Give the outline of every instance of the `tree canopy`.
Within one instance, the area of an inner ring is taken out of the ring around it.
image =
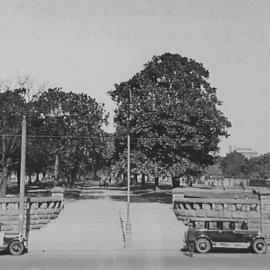
[[[29,93],[30,89],[21,88],[13,90],[7,89],[0,91],[0,123],[1,145],[0,157],[1,159],[1,196],[5,195],[6,191],[8,174],[12,170],[16,170],[19,178],[21,133],[21,122],[24,114],[27,120],[27,146],[26,171],[30,176],[34,173],[38,174],[47,170],[54,170],[55,180],[61,176],[65,179],[72,185],[79,175],[91,171],[96,171],[109,162],[111,153],[108,152],[106,139],[107,135],[101,128],[105,123],[106,125],[108,116],[104,109],[104,104],[99,104],[96,100],[85,94],[80,93],[66,92],[59,88],[50,89],[33,94]]]
[[[116,135],[119,139],[129,132],[131,134],[132,152],[139,152],[151,169],[157,168],[155,174],[160,175],[165,171],[175,178],[184,175],[196,175],[200,173],[203,167],[213,163],[214,159],[213,153],[218,150],[218,145],[221,136],[228,136],[227,129],[232,125],[218,108],[221,104],[216,95],[216,89],[208,83],[209,73],[202,64],[177,54],[166,53],[160,56],[154,56],[150,62],[146,63],[143,70],[136,74],[129,80],[115,85],[114,89],[109,92],[112,98],[117,104],[115,117],[116,127]],[[125,141],[118,139],[117,148],[119,158],[125,149]],[[138,169],[141,163],[134,164]]]

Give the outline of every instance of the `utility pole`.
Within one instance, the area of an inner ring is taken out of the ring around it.
[[[24,235],[24,218],[25,212],[24,205],[25,205],[24,201],[25,183],[25,171],[26,151],[26,118],[27,117],[23,116],[22,125],[21,148],[21,159],[20,178],[20,193],[19,212],[19,233],[22,235]]]
[[[130,174],[130,116],[131,96],[131,91],[129,88],[129,97],[128,102],[129,100],[128,109],[128,126],[127,145],[127,176],[128,180],[127,190],[127,214],[126,231],[125,244],[125,248],[131,248],[132,246],[132,229],[130,217],[130,181],[131,183]]]

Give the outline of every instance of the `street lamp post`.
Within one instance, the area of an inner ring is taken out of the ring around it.
[[[26,119],[24,115],[23,117],[22,124],[22,128],[21,147],[21,160],[20,179],[20,194],[19,213],[19,232],[23,237],[24,233],[24,217],[25,213],[24,204],[25,206],[24,201],[25,175],[25,170],[26,150]]]
[[[131,92],[129,88],[129,92],[128,117],[128,125],[127,144],[127,212],[126,231],[125,244],[125,248],[131,248],[132,246],[132,229],[130,217],[130,184],[131,180],[130,175],[130,116],[131,96]]]

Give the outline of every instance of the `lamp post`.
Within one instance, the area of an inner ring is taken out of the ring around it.
[[[128,109],[128,124],[127,143],[127,212],[126,231],[125,244],[125,248],[131,248],[132,246],[132,229],[130,217],[130,184],[131,180],[130,175],[130,116],[131,96],[131,91],[129,88],[129,97],[128,102],[129,100]]]
[[[19,232],[22,236],[24,233],[24,212],[25,214],[24,207],[24,203],[25,175],[25,170],[26,150],[26,119],[24,115],[23,117],[22,124],[22,128],[21,147],[21,159],[20,178],[20,192],[19,211]]]

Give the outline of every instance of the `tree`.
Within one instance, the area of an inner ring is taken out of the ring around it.
[[[115,89],[108,92],[117,104],[115,119],[117,126],[116,133],[118,137],[124,137],[130,131],[133,149],[143,154],[147,159],[149,164],[153,164],[156,179],[166,171],[174,178],[186,175],[197,175],[201,173],[204,167],[213,163],[214,159],[213,153],[218,150],[218,145],[221,136],[228,136],[227,129],[231,124],[218,108],[221,104],[216,95],[216,90],[208,81],[209,73],[200,63],[177,54],[166,53],[160,56],[154,56],[151,61],[147,63],[142,71],[134,75],[130,80],[115,85]],[[123,153],[125,146],[125,140],[118,143],[116,148],[119,153]],[[138,168],[140,164],[135,164]]]
[[[20,169],[21,121],[24,114],[27,120],[27,144],[26,171],[28,175],[36,174],[38,176],[40,172],[45,172],[54,166],[56,173],[56,181],[60,173],[72,184],[78,175],[85,173],[90,169],[97,169],[109,163],[110,158],[106,140],[107,134],[101,129],[102,125],[107,123],[107,115],[104,110],[104,105],[98,103],[86,94],[67,93],[58,88],[52,89],[45,91],[33,91],[33,89],[23,88],[12,90],[4,84],[3,89],[0,93],[0,123],[1,147],[0,151],[1,169],[0,196],[4,196],[6,192],[8,175],[11,170],[17,171],[19,185]]]
[[[248,169],[249,167],[249,178],[253,179],[262,180],[269,179],[270,177],[270,153],[266,153],[266,154],[255,157],[250,159]]]
[[[220,164],[222,169],[225,176],[225,177],[234,178],[240,178],[247,177],[247,165],[248,161],[242,154],[235,151],[228,154],[222,159]]]
[[[40,127],[38,131],[39,136],[46,135],[44,138],[51,150],[51,154],[54,158],[54,175],[56,183],[61,173],[60,168],[62,169],[62,175],[68,178],[69,183],[72,185],[79,174],[90,168],[97,168],[105,159],[105,141],[102,139],[107,135],[101,130],[102,125],[107,123],[108,116],[104,110],[104,105],[98,103],[86,94],[78,94],[71,92],[67,93],[58,88],[50,89],[40,94],[35,104],[36,109],[38,114],[37,118],[40,122]]]
[[[0,197],[4,197],[6,193],[8,176],[11,167],[19,163],[20,136],[21,132],[21,126],[22,116],[27,113],[26,108],[26,103],[24,97],[25,89],[18,89],[14,90],[8,90],[0,93],[0,121],[1,143],[0,157],[1,159],[1,167],[2,175],[1,173],[0,193]]]
[[[27,122],[27,133],[31,132],[33,134],[36,127],[34,102],[39,94],[44,90],[45,85],[40,85],[38,84],[28,77],[17,77],[13,80],[1,80],[0,83],[0,126],[2,151],[1,156],[2,173],[1,190],[1,196],[4,196],[6,192],[7,178],[10,170],[17,172],[18,186],[20,183],[20,166],[21,124],[23,115],[26,116]],[[37,145],[30,144],[28,137],[27,144],[27,154],[26,171],[31,174],[37,165]],[[44,146],[41,152],[45,156],[46,151]],[[38,162],[39,166],[46,163],[42,162]],[[30,162],[36,159],[36,163]],[[43,155],[40,153],[39,157]]]
[[[223,172],[220,164],[222,159],[221,157],[217,157],[217,158],[216,162],[212,165],[208,166],[205,170],[205,174],[204,174],[207,179],[218,179],[223,178]]]

